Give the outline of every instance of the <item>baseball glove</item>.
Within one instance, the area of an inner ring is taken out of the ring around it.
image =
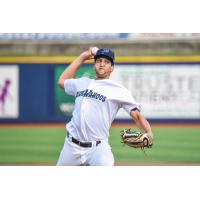
[[[151,137],[146,133],[137,132],[133,131],[130,130],[132,129],[125,129],[119,132],[121,132],[122,143],[123,143],[131,147],[138,148],[142,148],[142,150],[145,146],[147,148],[152,147],[153,143],[153,141]]]

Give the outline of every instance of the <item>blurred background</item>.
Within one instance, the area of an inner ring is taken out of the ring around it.
[[[66,94],[57,85],[57,80],[61,73],[75,57],[92,46],[111,48],[115,52],[116,58],[115,70],[110,77],[128,88],[137,101],[141,103],[143,107],[142,114],[150,121],[155,137],[153,149],[147,149],[147,156],[139,149],[132,149],[122,145],[119,132],[124,128],[135,128],[128,114],[122,110],[120,110],[110,130],[110,143],[115,157],[116,165],[200,165],[200,159],[200,44],[200,33],[0,33],[0,165],[55,165],[65,139],[65,125],[70,119],[74,104],[74,98]],[[93,77],[94,73],[93,67],[93,60],[84,64],[78,73],[77,77],[85,76]]]

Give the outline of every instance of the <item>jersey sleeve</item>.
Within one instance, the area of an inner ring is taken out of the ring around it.
[[[130,112],[134,109],[139,109],[137,110],[141,111],[141,104],[137,102],[136,101],[128,90],[124,92],[124,98],[122,104],[122,108],[127,112],[130,114]]]
[[[64,83],[64,89],[66,93],[71,95],[75,96],[77,92],[77,81],[78,83],[77,79],[66,79]]]

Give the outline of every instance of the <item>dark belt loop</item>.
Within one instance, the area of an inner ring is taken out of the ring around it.
[[[97,147],[101,142],[102,141],[97,141],[96,144]]]

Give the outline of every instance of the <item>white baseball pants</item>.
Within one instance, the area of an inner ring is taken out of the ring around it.
[[[66,137],[64,145],[57,162],[57,166],[81,166],[81,165],[85,166],[89,165],[94,166],[113,166],[114,164],[114,158],[111,149],[110,145],[109,145],[107,140],[103,141],[101,141],[101,143],[96,146],[96,143],[93,144],[92,147],[82,147],[74,143],[67,137]]]

